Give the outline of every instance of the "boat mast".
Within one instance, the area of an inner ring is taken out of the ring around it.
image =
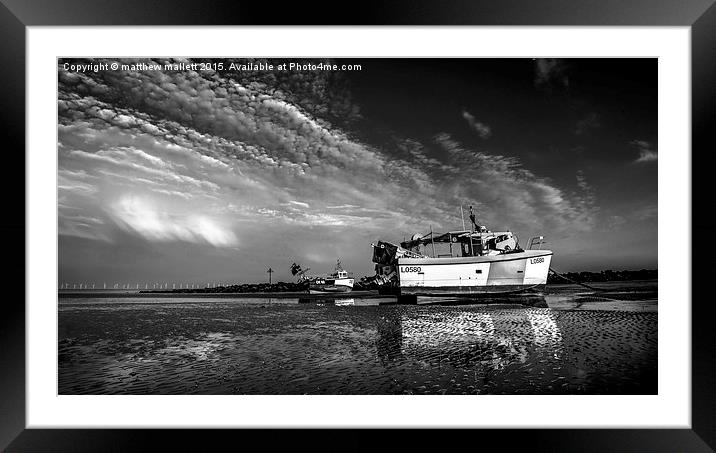
[[[433,237],[433,233],[432,226],[430,226],[430,230],[432,249],[432,253],[434,259],[435,257],[435,246]]]
[[[471,224],[470,245],[470,250],[471,256],[474,256],[473,243],[473,234],[475,230],[474,227],[474,217],[472,209],[472,206],[469,207],[470,211],[470,216],[472,221]]]

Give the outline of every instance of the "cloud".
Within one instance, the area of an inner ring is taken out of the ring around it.
[[[462,110],[462,116],[467,122],[470,128],[476,131],[481,138],[486,139],[491,136],[491,128],[486,124],[476,120],[475,117],[466,110]]]
[[[654,148],[653,150],[652,144],[646,141],[638,140],[633,140],[629,143],[639,151],[639,157],[633,162],[638,163],[643,163],[654,162],[658,160],[658,153]]]
[[[59,107],[60,235],[102,240],[119,246],[127,235],[158,244],[173,241],[212,246],[217,249],[274,250],[276,237],[292,236],[291,250],[307,252],[328,238],[369,242],[378,238],[397,240],[404,234],[432,227],[446,229],[459,226],[459,206],[471,204],[492,229],[510,228],[524,233],[584,231],[592,228],[596,211],[593,198],[563,190],[552,181],[526,170],[518,159],[482,150],[471,150],[446,133],[424,142],[411,138],[395,138],[395,145],[373,146],[338,126],[341,112],[358,112],[339,77],[317,72],[282,76],[217,72],[135,71],[77,74],[59,70]],[[488,138],[491,128],[463,110],[463,117],[482,138]]]
[[[554,88],[565,89],[569,88],[569,78],[567,72],[567,66],[564,60],[548,58],[539,58],[535,60],[535,78],[534,82],[536,87],[551,90]]]
[[[590,185],[587,182],[582,170],[578,170],[576,174],[577,184],[580,189],[585,192],[591,191],[592,189]]]
[[[578,121],[575,127],[575,135],[582,135],[589,132],[590,130],[595,129],[601,127],[600,118],[597,113],[592,112],[586,117]]]
[[[622,216],[616,215],[610,215],[606,220],[606,228],[609,230],[616,230],[622,228],[627,223],[627,219]]]
[[[348,204],[343,204],[345,205],[333,206],[326,206],[326,209],[344,209],[353,208],[357,208],[360,206]]]
[[[310,208],[310,206],[308,203],[292,200],[288,202],[290,204],[305,208]]]
[[[439,183],[440,188],[453,196],[448,199],[448,205],[456,206],[467,203],[475,205],[484,219],[496,228],[516,228],[529,231],[538,230],[556,232],[585,231],[594,227],[596,210],[593,197],[571,196],[551,182],[548,178],[540,177],[522,167],[520,161],[514,158],[466,149],[447,134],[439,134],[434,141],[448,153],[449,168]]]
[[[582,170],[577,170],[576,175],[577,185],[580,191],[574,198],[576,204],[582,212],[590,212],[593,217],[599,210],[596,206],[596,199],[595,190],[588,182]]]
[[[121,198],[109,207],[109,214],[116,219],[118,225],[127,231],[134,232],[149,240],[160,241],[180,241],[200,243],[204,242],[216,246],[237,246],[237,238],[231,230],[220,224],[216,220],[204,215],[171,210],[158,205],[147,199],[129,195]]]
[[[656,220],[658,215],[658,206],[655,204],[648,204],[641,207],[632,212],[632,216],[635,220],[640,221],[647,221]]]

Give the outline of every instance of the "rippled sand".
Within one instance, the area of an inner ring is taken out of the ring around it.
[[[655,394],[657,390],[657,324],[656,299],[585,296],[577,290],[554,293],[546,297],[550,308],[530,308],[514,305],[380,305],[351,298],[328,303],[304,303],[283,299],[91,299],[61,299],[59,306],[59,393],[64,394],[560,394]]]

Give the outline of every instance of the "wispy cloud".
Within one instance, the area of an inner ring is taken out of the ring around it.
[[[470,128],[476,132],[481,138],[486,139],[490,137],[492,133],[490,126],[484,123],[479,121],[470,113],[466,110],[462,110],[462,116],[465,120]]]
[[[648,204],[635,210],[632,214],[633,218],[639,221],[644,221],[655,220],[658,215],[658,208],[657,204]]]
[[[575,127],[575,135],[582,135],[587,133],[591,130],[601,127],[600,117],[597,113],[591,112],[584,118],[578,121]]]
[[[652,144],[646,141],[640,140],[634,140],[629,143],[639,151],[639,155],[634,162],[637,163],[644,163],[653,162],[658,160],[658,152],[653,148]]]
[[[434,139],[448,154],[449,168],[441,182],[441,188],[450,187],[449,193],[454,196],[448,201],[454,206],[469,200],[476,205],[490,223],[526,230],[538,229],[564,232],[590,230],[594,225],[594,200],[571,196],[547,178],[540,177],[523,167],[518,159],[471,150],[464,147],[447,134],[440,134]],[[460,181],[451,186],[449,181]]]
[[[567,65],[563,60],[550,58],[539,58],[535,60],[535,78],[534,82],[536,87],[550,90],[554,88],[565,89],[569,87],[569,77],[567,71]]]
[[[310,206],[308,203],[292,200],[288,202],[290,204],[305,208],[310,208]]]
[[[210,217],[200,214],[174,210],[166,206],[161,206],[148,199],[137,196],[125,195],[109,207],[109,213],[121,228],[127,231],[136,233],[149,240],[164,241],[204,242],[216,246],[237,246],[237,238],[231,230]]]

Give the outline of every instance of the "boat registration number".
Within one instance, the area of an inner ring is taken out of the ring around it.
[[[402,266],[401,268],[401,272],[404,273],[417,272],[421,272],[421,267],[417,266]]]
[[[544,262],[544,257],[537,257],[539,258],[534,258],[530,259],[530,263],[533,264],[540,263]]]

